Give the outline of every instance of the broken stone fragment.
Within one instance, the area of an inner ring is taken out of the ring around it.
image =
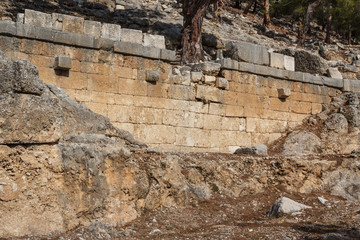
[[[234,154],[248,154],[263,155],[267,155],[267,146],[265,145],[257,145],[255,146],[239,148],[236,150]]]
[[[146,81],[151,82],[157,82],[159,80],[160,76],[158,72],[153,70],[147,70],[146,73]]]
[[[344,79],[343,78],[341,74],[337,68],[328,68],[327,71],[327,75],[332,78],[340,79]]]
[[[284,98],[282,99],[289,97],[291,94],[291,90],[287,88],[279,88],[278,91],[278,97],[280,98]]]
[[[218,75],[220,71],[221,65],[220,63],[210,62],[202,62],[204,63],[199,63],[191,65],[192,71],[199,72],[203,72],[204,76],[205,75],[215,76]]]
[[[267,216],[272,217],[279,217],[285,214],[294,213],[292,212],[302,211],[300,210],[311,208],[311,207],[297,202],[292,200],[292,199],[285,197],[281,197],[280,199],[276,201],[267,214]]]

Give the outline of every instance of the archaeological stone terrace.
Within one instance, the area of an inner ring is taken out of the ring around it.
[[[302,123],[305,118],[322,111],[322,105],[330,102],[332,98],[344,91],[360,92],[360,81],[338,78],[333,78],[295,71],[295,62],[293,57],[267,51],[266,47],[243,42],[231,41],[227,43],[227,56],[214,61],[184,66],[178,66],[179,59],[175,51],[166,49],[164,36],[145,34],[138,30],[122,28],[118,25],[85,20],[83,18],[56,13],[48,14],[26,9],[24,14],[18,14],[17,22],[0,21],[0,49],[13,59],[27,59],[38,68],[40,78],[47,84],[54,84],[64,89],[71,98],[83,104],[93,111],[108,117],[116,127],[130,131],[136,139],[143,142],[151,148],[175,150],[210,152],[233,152],[240,146],[247,146],[271,143]]]

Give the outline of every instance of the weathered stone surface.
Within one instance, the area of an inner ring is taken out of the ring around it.
[[[258,64],[263,65],[269,65],[269,54],[266,48],[262,46],[249,43],[246,42],[230,41],[226,44],[226,49],[225,56],[238,61],[246,61],[246,62]]]
[[[93,48],[94,46],[94,37],[81,34],[64,32],[55,32],[54,37],[54,42],[61,43],[69,45],[84,47]]]
[[[328,76],[332,78],[340,79],[344,79],[343,78],[340,72],[337,68],[328,68],[327,71]]]
[[[204,78],[204,83],[208,85],[212,85],[216,83],[216,78],[215,76],[211,76],[205,75]]]
[[[143,36],[143,44],[144,46],[160,48],[161,49],[165,49],[165,37],[161,35],[156,35],[148,34],[144,33]]]
[[[180,60],[176,57],[176,52],[171,50],[164,49],[160,49],[160,57],[162,60],[169,61],[176,61]]]
[[[204,76],[202,72],[191,72],[191,81],[197,83],[197,82],[201,82]]]
[[[351,105],[349,106],[347,106],[340,109],[340,111],[345,117],[350,124],[355,127],[359,127],[360,125],[360,113],[358,108],[356,107],[358,106]]]
[[[233,70],[239,70],[239,62],[230,58],[223,58],[218,61],[216,61],[220,63],[222,68]]]
[[[235,154],[245,154],[262,155],[267,155],[267,146],[265,145],[257,145],[255,146],[239,148],[233,153]]]
[[[224,102],[224,96],[222,92],[218,88],[209,86],[202,85],[198,85],[196,89],[196,98],[205,102]]]
[[[141,30],[137,30],[131,29],[122,28],[121,31],[121,38],[120,36],[121,41],[128,42],[130,42],[138,44],[142,44],[143,40],[143,34]]]
[[[152,70],[147,70],[146,73],[146,81],[151,82],[157,82],[159,80],[160,76],[159,72]]]
[[[51,15],[49,14],[44,13],[28,9],[25,9],[25,19],[24,23],[30,25],[40,27],[48,28],[52,28],[52,22]]]
[[[63,14],[56,13],[52,13],[52,28],[56,30],[62,31],[63,29]]]
[[[4,21],[0,21],[0,33],[14,35],[16,35],[16,24],[14,22]]]
[[[287,70],[291,71],[295,71],[295,61],[294,57],[290,56],[284,55],[284,69]]]
[[[55,58],[55,62],[54,67],[55,69],[68,70],[72,68],[72,59],[69,57],[63,56],[59,56]]]
[[[128,42],[116,42],[114,45],[114,51],[116,52],[146,57],[155,59],[159,59],[160,57],[160,50],[159,48],[149,47],[145,47],[139,44],[132,43]]]
[[[278,68],[280,69],[284,69],[284,55],[282,54],[277,53],[273,52],[271,52],[270,55],[270,67]]]
[[[25,14],[21,13],[17,13],[16,23],[17,22],[24,24],[25,20]]]
[[[229,86],[228,81],[226,78],[216,78],[216,87],[222,89],[228,89]]]
[[[111,24],[103,23],[102,26],[101,33],[101,37],[104,38],[110,39],[116,41],[121,41],[121,26],[116,24]]]
[[[220,72],[221,64],[213,62],[204,62],[202,63],[192,64],[191,67],[192,71],[201,72],[203,72],[204,75],[216,76]]]
[[[315,74],[322,74],[320,75],[326,74],[327,65],[325,61],[318,56],[307,52],[305,51],[297,51],[295,54],[295,70],[301,72],[303,72]]]
[[[84,20],[83,18],[67,15],[63,15],[62,28],[63,26],[62,31],[74,33],[83,34],[84,32]]]
[[[101,36],[101,23],[96,21],[92,21],[86,20],[84,22],[84,34],[97,38],[100,38]]]
[[[312,207],[293,201],[293,200],[286,197],[281,197],[280,199],[276,201],[267,214],[267,216],[272,217],[279,217],[283,215],[283,214],[287,214],[303,210],[303,209],[307,209]]]
[[[347,79],[343,79],[344,83],[343,91],[347,91],[348,92],[350,91],[359,93],[360,91],[360,81],[356,80]]]
[[[50,42],[54,40],[55,34],[53,30],[52,32],[52,29],[43,28],[25,24],[17,23],[16,24],[16,35],[22,37],[37,39],[41,40],[50,41]]]
[[[4,54],[5,53],[0,52],[0,82],[1,80],[0,89],[0,93],[14,93],[12,92],[26,93],[39,95],[43,93],[45,86],[41,80],[38,76],[38,69],[29,62],[30,61],[22,60],[16,61],[14,62]]]
[[[284,144],[284,149],[283,154],[287,155],[310,154],[320,153],[321,151],[321,141],[319,137],[318,137],[314,134],[310,132],[302,131],[297,131],[290,133],[287,137]]]
[[[39,96],[22,94],[10,94],[6,93],[0,95],[1,100],[0,103],[2,111],[1,110],[0,118],[4,120],[1,122],[0,141],[1,144],[28,143],[50,143],[58,141],[63,136],[63,125],[64,119],[63,112],[58,99],[54,98],[44,98]]]
[[[286,98],[290,96],[291,94],[291,90],[287,88],[281,88],[277,89],[278,91],[278,97],[281,98]]]
[[[325,123],[324,123],[328,130],[330,130],[336,132],[342,132],[344,133],[348,131],[348,124],[347,120],[343,114],[337,113],[333,113],[326,119]]]

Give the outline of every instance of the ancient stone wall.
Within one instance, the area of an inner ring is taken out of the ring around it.
[[[309,115],[319,113],[322,108],[322,104],[327,103],[342,90],[360,90],[356,81],[321,77],[305,73],[294,72],[293,59],[279,54],[269,54],[258,46],[250,44],[244,46],[249,50],[239,55],[238,60],[221,59],[216,62],[187,66],[176,66],[177,58],[175,52],[165,49],[165,41],[163,36],[144,34],[139,30],[123,29],[118,25],[89,21],[76,17],[59,14],[48,14],[27,10],[24,15],[18,15],[18,22],[0,22],[0,48],[9,56],[16,59],[27,59],[38,67],[40,76],[46,84],[54,84],[62,88],[75,100],[81,102],[95,112],[107,116],[115,126],[127,130],[150,147],[177,150],[196,151],[233,152],[237,147],[268,143],[280,137],[288,130],[298,125]],[[257,59],[260,53],[267,59]]]

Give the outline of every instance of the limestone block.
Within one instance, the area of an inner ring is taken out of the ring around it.
[[[217,76],[220,71],[221,65],[220,63],[212,62],[202,62],[204,63],[199,63],[191,65],[192,71],[194,71],[203,72],[205,76],[206,75]]]
[[[95,38],[94,41],[94,48],[99,49],[101,49],[109,51],[113,49],[114,47],[114,41],[109,39],[101,38]]]
[[[191,81],[195,83],[200,82],[201,82],[204,76],[202,72],[191,72]]]
[[[121,38],[120,36],[121,41],[126,42],[130,42],[140,44],[142,44],[142,39],[143,35],[141,30],[127,29],[123,28],[122,30],[121,28]]]
[[[170,82],[173,84],[182,84],[183,80],[183,79],[182,75],[172,75],[170,78]]]
[[[177,61],[180,59],[177,59],[176,54],[176,52],[174,51],[165,49],[161,49],[160,52],[160,57],[162,60],[173,61]]]
[[[143,45],[145,46],[154,47],[162,49],[165,49],[165,40],[164,36],[160,35],[153,35],[144,33],[143,36]]]
[[[280,69],[284,69],[284,55],[282,54],[277,53],[273,52],[271,52],[270,55],[270,67],[278,68]]]
[[[56,69],[64,70],[68,70],[72,68],[72,59],[70,57],[62,56],[58,56],[55,58],[55,62],[54,67]]]
[[[238,70],[242,72],[246,72],[253,73],[255,72],[255,67],[256,65],[251,63],[243,62],[239,62],[238,67],[239,65],[239,69]]]
[[[204,79],[205,84],[210,85],[215,84],[216,81],[216,77],[214,76],[210,76],[206,75],[205,74]]]
[[[27,24],[34,26],[48,28],[52,28],[52,22],[51,15],[49,14],[44,13],[28,9],[25,9],[25,18],[24,23]]]
[[[291,94],[291,90],[287,88],[279,88],[278,91],[278,97],[281,98],[286,98],[290,96]]]
[[[63,14],[56,13],[52,13],[51,18],[52,16],[52,28],[56,30],[62,31],[63,27]]]
[[[3,33],[12,35],[16,35],[17,33],[17,28],[15,23],[13,22],[4,21],[0,21],[0,33]]]
[[[149,47],[145,47],[139,44],[132,43],[126,42],[115,42],[114,47],[114,51],[119,53],[123,53],[133,55],[146,57],[155,59],[159,59],[160,57],[160,50],[159,48]]]
[[[146,70],[146,81],[151,82],[156,82],[158,81],[160,76],[159,72],[152,70]]]
[[[84,34],[92,36],[96,38],[100,38],[101,34],[101,23],[96,21],[91,21],[85,20],[84,23]]]
[[[16,35],[23,37],[31,38],[49,41],[53,41],[54,37],[54,32],[50,29],[46,29],[39,27],[33,26],[26,24],[16,23]]]
[[[101,37],[104,38],[110,39],[116,41],[121,41],[121,26],[116,24],[111,24],[103,23],[102,26],[101,33]]]
[[[82,34],[84,33],[84,20],[83,18],[67,15],[63,15],[63,30],[64,32],[68,32]]]
[[[174,99],[187,100],[195,100],[195,90],[193,86],[177,85],[171,85],[168,92],[170,98]]]
[[[191,72],[189,71],[184,71],[181,73],[182,77],[182,84],[185,85],[190,85],[191,81]]]
[[[324,85],[331,87],[333,87],[341,89],[344,87],[344,83],[343,79],[330,78],[326,77],[322,77]]]
[[[16,22],[24,24],[25,20],[25,14],[21,13],[17,13],[17,21]]]
[[[77,46],[84,47],[93,48],[94,46],[94,39],[93,37],[81,34],[64,32],[55,32],[54,37],[54,42],[60,43]]]
[[[239,66],[239,65],[238,61],[234,60],[230,58],[224,58],[219,61],[220,65],[221,63],[221,68],[223,68],[233,70],[238,70]]]
[[[344,79],[344,84],[343,91],[360,92],[360,81],[358,80]]]
[[[216,81],[216,87],[222,89],[227,89],[228,87],[228,80],[225,78],[217,78]]]
[[[295,71],[295,61],[294,57],[289,56],[285,55],[284,56],[284,66],[285,70],[294,71]]]
[[[328,76],[331,78],[343,79],[343,78],[339,70],[337,69],[339,68],[328,68],[327,71]]]
[[[198,85],[196,89],[196,98],[205,102],[216,102],[223,103],[224,101],[224,95],[222,91],[217,88],[209,86],[202,85]]]
[[[229,41],[226,45],[226,52],[225,56],[238,61],[242,61],[263,65],[269,65],[269,54],[267,50],[264,46],[257,45],[245,42],[233,41]]]

